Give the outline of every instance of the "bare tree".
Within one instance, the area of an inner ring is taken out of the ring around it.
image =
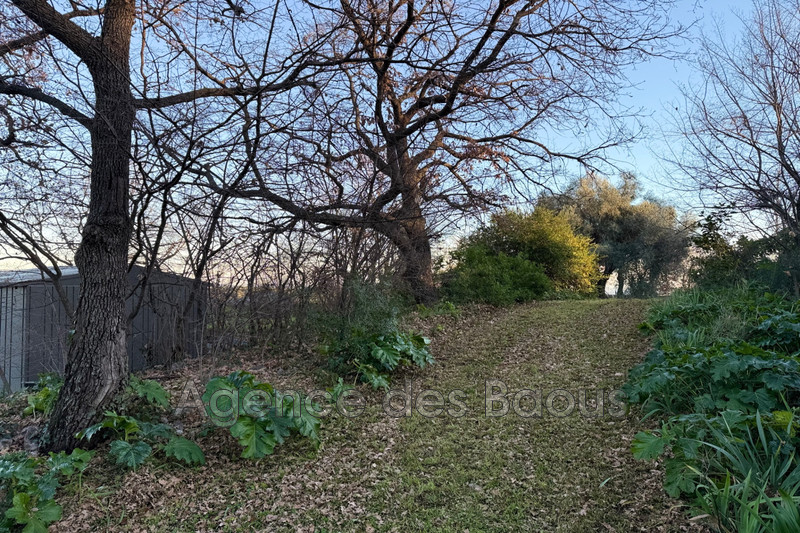
[[[613,104],[619,90],[628,84],[622,74],[624,67],[656,52],[661,41],[674,33],[665,15],[669,2],[501,0],[488,3],[342,0],[322,2],[316,32],[338,27],[321,51],[330,61],[349,57],[320,76],[317,87],[295,90],[280,114],[270,106],[268,121],[281,123],[283,158],[275,158],[276,135],[259,135],[259,127],[267,118],[262,109],[248,109],[246,120],[251,126],[244,139],[253,177],[233,188],[240,197],[263,198],[302,219],[329,226],[367,227],[385,236],[397,249],[401,259],[400,273],[417,300],[426,301],[433,297],[431,242],[439,233],[438,223],[504,203],[511,194],[530,193],[531,186],[546,182],[567,160],[590,166],[602,159],[604,149],[628,141],[632,136],[625,126],[628,110]],[[214,182],[222,189],[229,184]]]
[[[752,19],[743,19],[744,33],[738,40],[732,40],[721,27],[715,35],[704,37],[698,60],[701,77],[706,81],[695,90],[685,92],[688,110],[677,118],[684,150],[673,155],[673,161],[703,194],[705,200],[726,210],[745,215],[754,223],[750,229],[761,229],[768,235],[785,228],[796,236],[795,245],[800,243],[800,93],[800,2],[796,0],[756,0]]]
[[[55,450],[74,448],[76,432],[90,424],[120,389],[128,375],[125,302],[128,291],[126,276],[133,223],[131,215],[131,167],[139,151],[132,143],[134,131],[147,132],[146,138],[165,147],[184,146],[183,156],[194,166],[203,136],[201,130],[227,112],[212,104],[222,99],[236,108],[249,99],[307,83],[305,57],[313,52],[314,42],[305,42],[304,54],[292,54],[291,35],[271,41],[279,21],[278,1],[271,10],[238,9],[230,12],[228,2],[136,2],[132,0],[107,0],[90,9],[75,1],[52,3],[46,0],[14,0],[0,9],[0,17],[5,22],[0,49],[0,95],[5,95],[0,108],[8,126],[2,143],[8,157],[35,167],[49,161],[67,161],[74,180],[88,174],[88,207],[75,260],[82,276],[81,294],[75,315],[76,333],[69,347],[64,385],[49,424],[47,446]],[[28,110],[48,115],[37,124],[25,119]],[[57,163],[41,174],[47,179],[60,179]],[[280,41],[282,56],[270,44]],[[213,126],[218,130],[227,123],[224,119]],[[174,176],[164,176],[164,182],[172,183]],[[189,115],[188,128],[180,117]],[[33,157],[19,149],[34,150]]]

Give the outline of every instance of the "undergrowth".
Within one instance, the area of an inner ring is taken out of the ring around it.
[[[796,302],[768,293],[751,284],[728,289],[684,291],[654,305],[641,329],[655,333],[655,346],[642,363],[631,370],[624,389],[631,403],[640,405],[645,418],[659,418],[659,429],[637,434],[633,446],[634,455],[641,459],[663,458],[666,472],[664,488],[671,496],[690,498],[697,514],[710,515],[719,531],[763,532],[800,530],[800,462],[796,454],[800,387],[800,321]]]
[[[314,414],[319,410],[304,397],[298,393],[294,395],[283,394],[276,390],[268,383],[258,382],[253,375],[246,372],[235,372],[226,377],[216,377],[209,381],[202,399],[207,407],[207,413],[215,425],[228,428],[231,434],[243,448],[242,458],[259,459],[272,454],[276,446],[285,442],[290,436],[297,434],[310,440],[316,447],[319,443],[319,433],[320,419]]]
[[[403,367],[414,366],[422,368],[433,363],[434,359],[429,348],[429,339],[413,332],[402,330],[400,323],[401,311],[404,307],[403,302],[384,288],[350,280],[343,289],[343,295],[339,310],[324,321],[321,336],[323,341],[318,350],[328,358],[328,367],[341,376],[349,376],[366,383],[377,389],[388,389],[392,373]],[[442,306],[440,312],[455,313],[455,306]]]

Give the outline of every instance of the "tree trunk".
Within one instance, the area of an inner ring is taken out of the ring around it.
[[[414,235],[409,235],[409,242],[407,246],[400,246],[400,250],[402,266],[401,279],[410,291],[417,303],[429,304],[436,300],[437,293],[433,280],[433,266],[430,239],[426,232]]]
[[[597,294],[599,298],[606,298],[606,285],[608,280],[607,276],[603,275],[597,282],[596,286]]]
[[[49,422],[45,447],[52,451],[69,450],[79,445],[75,434],[96,421],[125,382],[128,375],[126,296],[129,290],[127,280],[128,248],[131,231],[128,200],[131,135],[135,111],[129,83],[129,51],[135,4],[133,0],[108,1],[105,12],[98,52],[87,65],[93,78],[95,95],[95,115],[91,129],[92,160],[91,164],[89,212],[75,260],[82,278],[80,296],[76,312],[75,334],[69,347],[66,364],[65,381]]]
[[[399,273],[400,281],[413,297],[417,303],[429,304],[437,300],[437,292],[433,280],[433,267],[431,241],[428,231],[427,224],[418,200],[418,192],[407,192],[403,196],[403,204],[396,217],[401,223],[379,224],[375,229],[388,237],[397,248],[400,256],[401,268]],[[411,191],[416,189],[412,186]]]
[[[602,275],[597,282],[597,293],[599,298],[606,298],[606,286],[608,280],[615,270],[610,258],[606,257],[602,257],[600,264],[603,270]]]
[[[437,292],[433,280],[433,266],[431,244],[426,221],[421,206],[421,193],[419,187],[419,171],[409,172],[414,166],[405,156],[408,150],[405,138],[399,153],[403,154],[401,166],[404,170],[404,174],[411,179],[407,183],[408,189],[402,194],[402,207],[399,219],[403,221],[402,226],[407,239],[405,245],[400,247],[402,266],[401,278],[410,291],[417,303],[430,304],[437,300]]]
[[[784,254],[789,256],[790,260],[789,265],[789,272],[792,284],[793,295],[795,299],[800,299],[800,280],[798,274],[800,270],[800,261],[797,260],[800,258],[800,230],[795,225],[794,227],[790,226],[791,230],[794,235],[793,244],[793,248],[787,251],[784,251]]]

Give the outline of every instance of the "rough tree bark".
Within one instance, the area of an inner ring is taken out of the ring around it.
[[[49,422],[44,446],[51,450],[69,450],[77,445],[76,433],[89,425],[122,387],[128,375],[128,358],[126,346],[126,312],[128,247],[131,231],[128,203],[130,146],[135,112],[128,74],[131,33],[135,15],[135,2],[131,0],[109,0],[106,5],[100,37],[94,38],[77,26],[71,25],[45,2],[26,0],[15,0],[15,4],[43,29],[56,36],[84,60],[93,79],[95,96],[95,115],[90,124],[92,150],[89,210],[80,245],[75,260],[82,278],[79,302],[76,311],[76,333],[68,350],[64,385]]]
[[[427,222],[420,205],[414,194],[404,195],[400,216],[399,232],[401,238],[395,241],[400,257],[402,268],[400,279],[410,293],[418,303],[429,304],[436,300],[437,292],[433,279],[433,267],[431,243]]]
[[[433,266],[430,240],[423,220],[420,224],[413,225],[422,227],[414,231],[409,237],[409,247],[399,246],[403,268],[401,279],[408,287],[410,292],[418,303],[429,304],[437,300],[437,291],[433,281]]]
[[[417,303],[429,304],[435,301],[437,297],[437,292],[433,279],[433,267],[431,241],[425,219],[422,215],[396,225],[378,224],[375,229],[387,236],[392,243],[397,249],[400,261],[400,270],[398,274],[400,282]]]
[[[618,275],[616,297],[621,298],[625,296],[624,288],[625,286],[625,279],[621,271],[617,271]]]

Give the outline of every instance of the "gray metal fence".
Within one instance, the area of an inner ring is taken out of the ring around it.
[[[68,345],[73,326],[52,283],[44,280],[29,280],[0,287],[0,391],[15,391],[36,380],[39,374],[45,372],[63,372]],[[142,305],[130,323],[128,343],[131,370],[140,370],[161,364],[168,364],[179,358],[198,355],[202,347],[204,330],[205,294],[195,294],[190,305],[189,300],[192,289],[192,280],[178,276],[158,273],[146,286]],[[73,309],[78,305],[80,276],[72,275],[61,279],[62,288]],[[132,312],[141,294],[140,288],[128,301],[128,313]],[[131,286],[135,286],[138,274],[135,268],[130,277]]]
[[[0,287],[0,383],[4,391],[16,390],[12,383],[18,386],[23,380],[24,371],[22,358],[15,355],[24,353],[24,333],[26,329],[24,309],[24,288],[20,287],[8,286],[10,287]]]

